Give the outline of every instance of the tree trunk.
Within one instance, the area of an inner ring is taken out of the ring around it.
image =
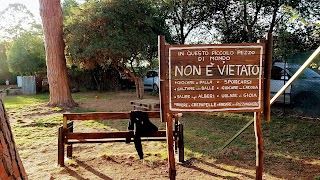
[[[63,39],[63,20],[62,11],[60,3],[60,0],[39,0],[40,8],[40,13],[42,20],[43,25],[43,29],[45,37],[46,60],[47,66],[47,73],[49,85],[50,95],[49,105],[53,106],[66,107],[72,107],[77,105],[72,98],[67,75],[66,61],[65,57],[64,52],[65,45]]]
[[[17,150],[14,140],[10,125],[2,100],[0,98],[0,160],[1,158],[0,165],[0,178],[1,180],[12,179],[23,179],[23,180],[27,179],[27,175],[24,168]]]
[[[135,80],[136,92],[136,97],[139,99],[143,99],[144,93],[144,89],[143,85],[144,86],[141,78],[137,77],[135,77],[134,80]]]

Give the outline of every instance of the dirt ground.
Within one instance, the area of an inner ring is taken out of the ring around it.
[[[167,151],[165,142],[147,142],[143,143],[146,160],[139,160],[133,144],[117,143],[91,144],[74,144],[73,159],[66,160],[66,167],[57,167],[57,125],[53,125],[51,129],[46,132],[48,137],[42,138],[34,136],[34,142],[26,146],[18,146],[20,155],[30,180],[46,179],[55,180],[62,180],[102,179],[106,180],[111,179],[168,179],[168,168],[167,159],[159,157]],[[251,159],[249,163],[236,160],[231,160],[224,155],[233,150],[222,151],[220,159],[213,159],[203,156],[196,158],[192,158],[183,163],[176,163],[177,173],[177,179],[192,179],[196,180],[203,179],[255,179],[255,160]],[[303,162],[305,171],[301,172],[295,172],[286,167],[284,163],[273,161],[275,163],[269,164],[265,164],[265,169],[263,179],[313,179],[309,174],[315,174],[315,171],[320,172],[319,167],[314,169],[311,162]],[[94,109],[98,111],[127,111],[132,110],[129,101],[135,99],[134,95],[125,93],[118,98],[112,98],[107,101],[103,101],[95,99],[79,103],[80,109]],[[30,113],[27,108],[18,115],[24,117],[24,124],[32,126],[32,122],[28,122],[28,117],[50,118],[54,116],[61,115],[62,112],[56,112],[43,105],[38,107],[34,113]],[[9,112],[9,117],[13,125],[19,122],[15,112]],[[80,127],[85,130],[99,130],[99,128],[94,126],[86,127]],[[153,96],[146,96],[146,98],[156,98]],[[15,138],[18,141],[19,136]]]

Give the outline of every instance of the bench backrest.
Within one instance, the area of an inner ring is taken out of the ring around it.
[[[130,119],[130,112],[93,112],[89,113],[67,113],[63,114],[63,127],[66,128],[67,128],[67,121],[70,120],[76,121],[77,120],[107,120],[126,119]],[[148,117],[151,118],[160,118],[160,112],[158,111],[145,111],[148,113]]]

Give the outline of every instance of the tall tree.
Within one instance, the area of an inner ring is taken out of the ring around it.
[[[2,180],[13,179],[20,179],[25,180],[27,179],[27,175],[25,171],[24,167],[22,163],[16,146],[15,143],[11,129],[9,120],[4,107],[2,99],[0,97],[0,160],[1,158],[0,165],[0,179]]]
[[[62,10],[60,0],[39,0],[40,8],[40,13],[42,20],[43,25],[43,29],[45,37],[46,60],[47,66],[47,73],[49,85],[50,96],[49,105],[53,106],[66,107],[72,107],[77,105],[72,98],[67,75],[66,61],[65,57],[64,52],[65,45],[63,39],[63,21]]]

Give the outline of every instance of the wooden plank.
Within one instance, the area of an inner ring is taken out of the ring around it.
[[[114,119],[112,120],[123,119],[130,119],[130,112],[94,112],[90,113],[69,113],[63,114],[63,117],[67,118],[69,120],[109,120]],[[160,113],[157,111],[148,111],[145,113],[147,113],[149,118],[158,118],[160,117]]]
[[[126,139],[124,138],[108,138],[106,139],[74,139],[68,140],[68,143],[74,144],[79,143],[102,143],[119,142],[126,142]],[[166,137],[152,137],[144,138],[146,137],[142,138],[141,137],[141,141],[166,141]],[[130,141],[133,142],[133,140]]]
[[[261,124],[261,113],[255,112],[254,115],[254,119],[255,119],[254,123],[254,127],[256,140],[256,180],[262,180],[263,170],[263,160],[264,158],[263,143],[264,140],[263,140]]]
[[[63,127],[66,131],[67,127],[67,120],[68,120],[64,115],[63,118]]]
[[[116,119],[130,119],[130,113],[128,112],[93,112],[91,113],[77,113],[63,114],[63,116],[67,118],[69,120],[99,120]]]
[[[134,136],[134,132],[132,131],[119,131],[115,132],[90,132],[82,133],[76,132],[67,134],[67,138],[68,140],[75,139],[95,139],[114,138],[133,138]],[[144,137],[166,137],[166,132],[164,131],[157,131],[157,132],[150,134],[147,135],[149,136],[141,136]]]
[[[167,140],[168,158],[169,174],[170,180],[175,180],[176,178],[176,170],[175,163],[174,152],[173,131],[173,119],[171,114],[168,113],[166,114],[167,118],[166,124]]]

